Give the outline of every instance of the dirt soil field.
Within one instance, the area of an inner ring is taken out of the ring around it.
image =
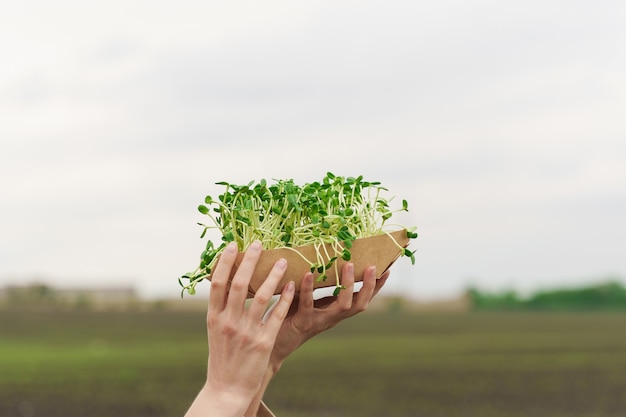
[[[626,314],[590,313],[473,313],[443,314],[375,312],[363,314],[312,340],[291,357],[271,385],[265,400],[280,417],[392,416],[457,417],[616,417],[626,416]],[[182,416],[202,384],[205,374],[206,352],[204,312],[20,312],[0,311],[0,417],[67,416],[117,417]]]

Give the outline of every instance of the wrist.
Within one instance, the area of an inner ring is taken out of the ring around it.
[[[268,370],[270,378],[277,374],[282,366],[284,362],[285,359],[273,353],[272,352],[268,366]]]
[[[207,382],[203,387],[200,394],[204,397],[208,404],[211,404],[211,409],[213,409],[217,412],[219,416],[239,416],[243,414],[250,402],[252,395],[245,395],[245,394],[228,388],[222,389],[212,386]]]
[[[271,360],[264,373],[263,379],[259,390],[256,394],[245,413],[243,417],[250,417],[259,415],[259,410],[265,409],[262,402],[265,391],[274,375],[276,374],[280,366],[276,367],[272,365]],[[262,415],[267,415],[267,413],[263,413]],[[274,414],[269,414],[272,416]]]

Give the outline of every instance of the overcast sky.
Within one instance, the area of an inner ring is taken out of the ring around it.
[[[177,276],[196,267],[202,246],[196,208],[206,195],[221,193],[215,181],[244,182],[266,178],[293,178],[301,183],[320,180],[326,172],[381,181],[398,199],[408,199],[411,213],[401,220],[418,228],[416,266],[400,258],[385,291],[429,299],[453,296],[472,285],[491,290],[514,289],[523,291],[600,282],[614,276],[626,282],[626,2],[620,1],[345,1],[124,1],[90,2],[65,0],[56,2],[22,1],[0,5],[0,285],[41,281],[59,286],[134,285],[146,296],[178,296]]]

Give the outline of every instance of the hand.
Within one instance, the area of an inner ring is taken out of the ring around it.
[[[376,270],[374,266],[366,268],[363,278],[363,285],[360,291],[354,294],[354,268],[352,263],[346,263],[342,269],[341,284],[346,287],[335,297],[327,297],[317,300],[313,298],[314,283],[312,273],[307,273],[302,281],[297,306],[293,302],[286,318],[282,323],[270,358],[270,362],[264,379],[261,388],[247,410],[245,416],[257,416],[262,408],[266,415],[271,415],[262,403],[264,393],[271,379],[278,371],[286,358],[305,342],[321,332],[333,327],[343,320],[366,310],[372,298],[378,293],[385,283],[389,275],[388,271],[383,274],[380,279],[376,279]],[[273,314],[271,308],[267,314]]]
[[[213,273],[207,317],[208,343],[209,347],[208,370],[206,384],[185,416],[241,416],[259,390],[269,364],[269,359],[280,327],[287,314],[294,296],[294,283],[290,282],[286,285],[274,310],[264,322],[263,315],[276,287],[284,275],[286,264],[284,259],[277,262],[263,284],[256,293],[249,307],[245,308],[249,282],[261,252],[260,242],[255,242],[249,247],[228,288],[228,282],[237,254],[236,244],[232,243],[224,250]]]
[[[366,310],[372,298],[378,293],[385,283],[389,275],[389,271],[385,272],[380,278],[376,280],[376,268],[372,265],[365,270],[363,278],[363,285],[359,292],[353,293],[355,280],[354,275],[354,267],[352,263],[346,263],[342,269],[341,284],[346,288],[340,291],[338,297],[327,297],[317,300],[313,299],[314,282],[312,273],[307,273],[302,282],[297,304],[293,303],[287,317],[282,324],[273,349],[270,361],[274,373],[278,371],[285,359],[301,345],[316,335],[333,327],[343,320]]]

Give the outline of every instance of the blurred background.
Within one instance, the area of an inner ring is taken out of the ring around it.
[[[418,227],[417,266],[400,268],[385,290],[429,299],[456,295],[472,284],[491,289],[513,288],[522,291],[603,280],[626,275],[626,80],[626,6],[621,2],[560,1],[542,2],[449,1],[217,2],[23,2],[2,5],[0,28],[0,127],[1,149],[0,284],[38,280],[60,286],[131,285],[147,297],[178,295],[177,276],[196,267],[202,247],[196,207],[207,194],[216,195],[223,189],[214,183],[290,177],[303,183],[321,179],[326,172],[381,181],[399,199],[409,200],[410,216],[402,221]]]
[[[410,211],[397,219],[406,226],[417,226],[416,265],[400,258],[381,296],[387,296],[382,311],[416,311],[430,302],[449,310],[530,305],[535,294],[564,289],[570,302],[577,288],[590,288],[599,306],[607,293],[618,294],[609,305],[620,305],[626,273],[626,3],[618,1],[401,1],[144,1],[60,2],[20,1],[0,5],[0,299],[18,306],[26,300],[70,300],[75,308],[87,312],[95,300],[165,310],[179,294],[178,276],[196,268],[201,250],[198,203],[223,191],[215,182],[247,183],[252,180],[290,178],[302,183],[320,180],[326,172],[383,182],[398,205],[406,198]],[[23,322],[8,313],[4,316],[5,356],[15,363],[26,342],[19,338],[33,322]],[[97,335],[85,336],[87,362],[112,352],[112,339]],[[0,400],[5,415],[36,415],[36,400]],[[204,303],[209,285],[200,285],[198,297],[174,303],[176,308]],[[192,314],[201,352],[203,322],[201,308]],[[541,415],[513,412],[495,408],[468,415]],[[133,387],[140,370],[120,376]],[[10,378],[7,383],[23,394],[34,390],[26,381],[21,392]],[[147,405],[134,415],[161,415]],[[42,370],[25,356],[22,365],[37,372]],[[394,415],[418,415],[406,408]],[[626,346],[607,343],[615,353]],[[70,313],[57,323],[71,323]],[[590,330],[604,326],[593,321]]]

